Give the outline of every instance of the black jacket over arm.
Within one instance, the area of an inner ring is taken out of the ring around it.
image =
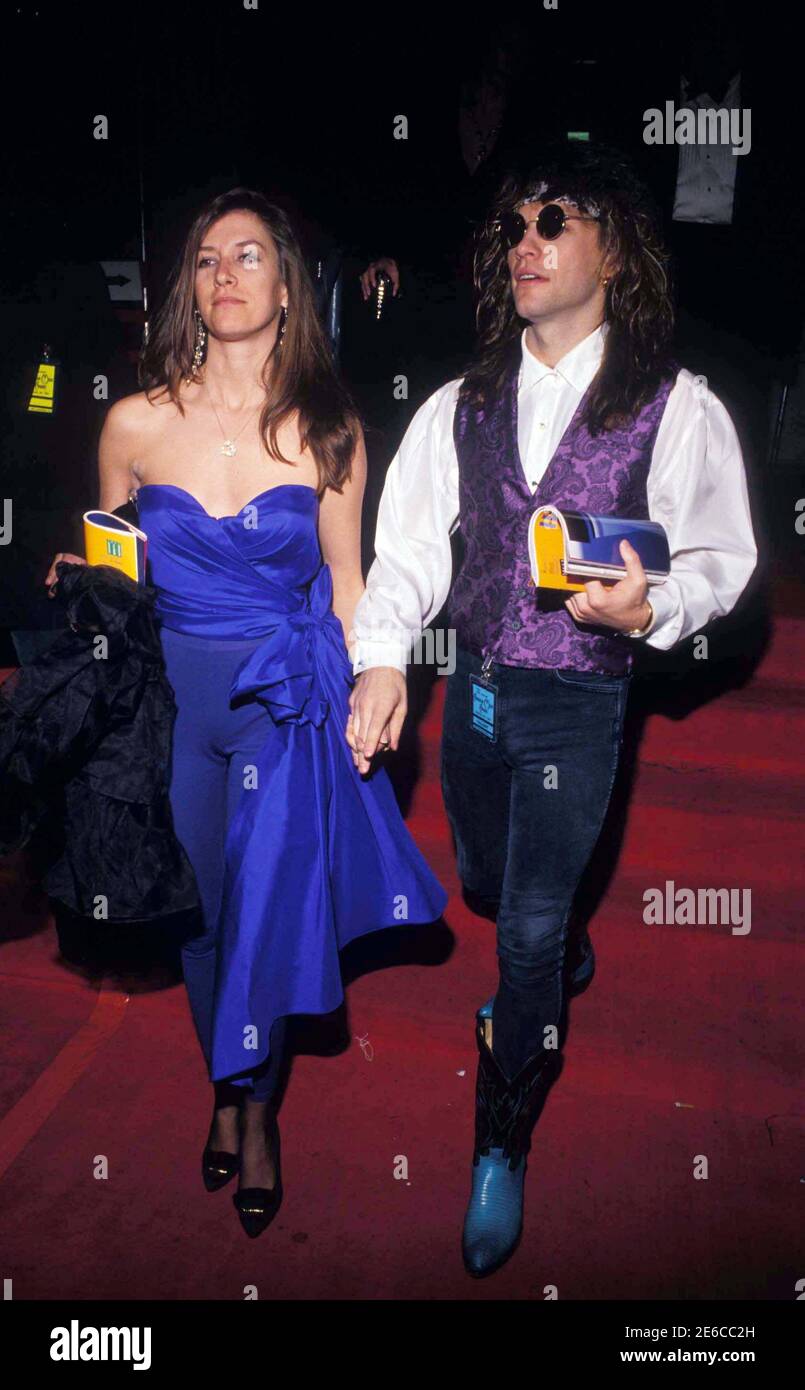
[[[48,867],[43,883],[47,892],[79,914],[114,921],[148,920],[199,906],[197,888],[191,865],[174,832],[168,792],[175,699],[167,679],[153,613],[154,590],[107,566],[84,567],[60,562],[57,600],[64,606],[69,627],[39,659],[13,673],[0,688],[0,853],[22,847],[37,831]]]

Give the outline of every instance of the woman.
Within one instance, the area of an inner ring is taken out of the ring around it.
[[[343,999],[337,952],[352,938],[380,927],[439,918],[447,897],[409,837],[383,769],[364,781],[344,737],[352,675],[345,643],[363,586],[360,564],[360,517],[366,469],[362,432],[348,397],[335,375],[302,256],[285,214],[255,192],[237,188],[211,202],[194,221],[140,370],[143,390],[110,409],[100,440],[100,508],[112,511],[136,492],[141,528],[146,531],[166,668],[178,702],[170,786],[175,829],[196,871],[205,930],[183,948],[184,973],[193,1017],[215,1088],[213,1116],[201,1166],[207,1190],[215,1190],[240,1171],[235,1204],[247,1233],[257,1236],[275,1215],[282,1197],[274,1095],[288,1014],[331,1012]]]

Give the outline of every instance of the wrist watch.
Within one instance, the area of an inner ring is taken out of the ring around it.
[[[650,615],[646,624],[641,628],[634,628],[625,632],[625,636],[634,638],[647,636],[653,626],[655,618],[653,607],[650,601],[646,600],[650,611]]]

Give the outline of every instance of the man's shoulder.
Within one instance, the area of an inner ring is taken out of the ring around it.
[[[455,408],[458,398],[458,393],[465,377],[459,377],[446,382],[428,397],[421,408],[423,410],[429,410],[432,415],[447,411],[451,413]]]
[[[722,450],[729,454],[740,452],[737,428],[730,410],[721,398],[712,388],[706,375],[680,367],[667,401],[661,425],[661,454],[665,454],[665,445],[673,445],[671,457],[675,460],[674,467],[678,466],[679,457],[676,451],[688,440],[695,439],[712,454],[715,442],[720,440]]]
[[[464,377],[451,380],[435,390],[418,408],[414,414],[406,432],[406,438],[418,436],[432,429],[451,428],[457,402],[459,389]]]
[[[713,390],[706,375],[694,372],[684,367],[679,367],[669,398],[669,403],[677,404],[693,412],[712,406],[724,408],[719,396]]]

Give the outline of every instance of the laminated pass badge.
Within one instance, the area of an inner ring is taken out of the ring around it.
[[[37,367],[32,391],[27,403],[27,413],[53,415],[56,402],[56,382],[58,362],[51,358],[49,346],[45,345],[40,362]]]
[[[498,687],[489,681],[489,672],[492,662],[492,656],[488,654],[484,658],[482,669],[480,675],[469,674],[471,700],[470,719],[472,729],[480,733],[492,741],[496,741],[498,734]]]

